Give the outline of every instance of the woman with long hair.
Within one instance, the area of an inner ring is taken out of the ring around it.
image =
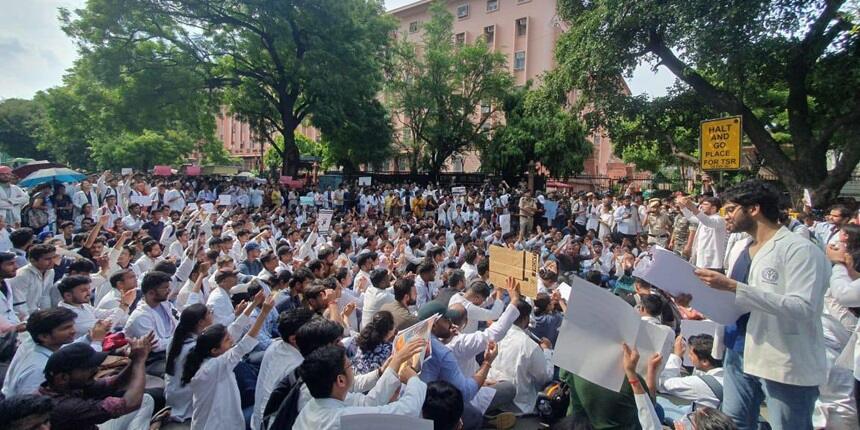
[[[179,321],[171,341],[166,360],[165,385],[166,405],[172,408],[171,417],[177,421],[185,421],[191,418],[192,396],[190,387],[181,385],[181,377],[184,364],[189,353],[194,346],[196,339],[204,329],[212,325],[212,313],[205,305],[197,303],[187,307],[182,311]]]
[[[253,411],[251,407],[246,411],[242,410],[239,388],[233,371],[245,355],[252,351],[258,342],[256,338],[274,305],[276,293],[265,299],[260,314],[247,334],[234,344],[234,336],[225,326],[218,324],[210,326],[200,333],[194,346],[189,352],[184,365],[181,380],[183,386],[189,385],[192,391],[193,405],[191,429],[244,429]]]
[[[396,332],[393,317],[391,313],[387,311],[378,311],[373,317],[370,323],[362,329],[356,340],[356,344],[358,348],[357,352],[353,360],[353,365],[357,374],[364,374],[376,370],[382,366],[392,353],[393,346],[392,343]]]

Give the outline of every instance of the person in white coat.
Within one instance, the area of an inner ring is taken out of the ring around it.
[[[15,310],[22,319],[26,319],[28,315],[37,310],[55,307],[58,303],[51,303],[50,291],[54,284],[54,260],[56,253],[56,249],[53,245],[39,244],[31,247],[27,252],[29,264],[18,269],[16,277],[7,281],[7,285],[11,287],[15,304]]]
[[[225,326],[218,324],[213,325],[202,331],[186,359],[181,380],[183,385],[190,385],[193,396],[191,430],[240,429],[246,427],[239,391],[234,371],[243,356],[251,352],[258,342],[256,338],[268,315],[274,307],[276,295],[272,294],[264,300],[260,314],[247,334],[234,344],[233,337]]]
[[[749,233],[753,240],[747,250],[751,259],[747,283],[739,282],[716,271],[698,268],[695,273],[708,287],[733,293],[737,305],[751,311],[746,330],[743,357],[743,378],[725,386],[734,388],[725,390],[723,409],[741,429],[753,427],[760,412],[760,406],[766,399],[770,424],[775,429],[811,429],[814,404],[819,394],[818,386],[825,382],[827,373],[822,323],[823,300],[831,270],[823,252],[810,241],[792,233],[779,223],[779,194],[761,180],[749,180],[722,193],[726,201],[725,219],[731,231]]]
[[[0,217],[5,218],[6,224],[17,227],[21,221],[20,217],[23,206],[27,204],[29,200],[29,195],[16,185],[11,183],[14,178],[11,167],[5,166],[0,166]]]
[[[552,378],[553,372],[551,342],[547,339],[542,339],[540,344],[536,343],[527,332],[532,309],[531,305],[524,301],[518,301],[516,305],[519,312],[519,316],[508,333],[498,346],[499,354],[488,374],[487,378],[497,381],[509,381],[516,389],[516,395],[512,403],[507,405],[495,405],[498,409],[526,414],[533,412],[538,396],[538,390],[542,389]]]
[[[164,374],[166,353],[177,325],[176,310],[168,300],[171,289],[171,276],[165,272],[151,271],[144,276],[141,285],[141,290],[143,297],[129,317],[124,330],[126,337],[142,337],[150,333],[154,334],[155,342],[147,369],[149,374],[160,377]]]
[[[262,360],[255,390],[255,398],[254,409],[251,421],[251,430],[260,430],[265,408],[273,391],[282,379],[296,369],[302,363],[303,358],[296,344],[296,334],[299,328],[316,316],[314,312],[307,308],[297,308],[281,314],[278,323],[278,328],[281,338],[274,341],[267,349]]]
[[[72,202],[75,209],[75,214],[79,216],[85,203],[89,203],[92,207],[96,208],[100,207],[100,202],[97,191],[93,187],[89,180],[84,180],[81,184],[80,190],[73,195]]]
[[[426,346],[424,341],[420,339],[410,343],[401,351],[392,355],[389,365],[377,382],[367,395],[347,395],[353,386],[354,376],[351,364],[343,347],[338,345],[329,345],[321,347],[309,354],[299,368],[299,372],[313,398],[301,410],[292,429],[299,430],[341,430],[341,418],[348,415],[363,414],[392,414],[419,417],[426,394],[426,384],[421,381],[411,366],[401,366],[410,356]],[[397,401],[377,406],[360,406],[366,398],[391,399],[400,387],[402,383],[406,385]],[[397,373],[392,369],[401,369]]]
[[[716,271],[723,271],[723,266],[727,243],[728,233],[726,226],[726,221],[718,214],[721,207],[721,201],[714,197],[705,197],[698,207],[691,201],[685,197],[679,197],[678,202],[685,217],[697,220],[699,225],[696,231],[692,248],[693,256],[691,261],[696,267],[710,269]]]

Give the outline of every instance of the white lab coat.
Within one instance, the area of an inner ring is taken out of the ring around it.
[[[382,306],[395,300],[392,287],[384,290],[377,288],[374,286],[369,286],[364,293],[363,298],[362,316],[360,326],[362,329],[367,326]]]
[[[824,296],[831,270],[824,254],[814,244],[782,227],[753,257],[749,275],[749,284],[738,283],[736,294],[736,304],[751,311],[746,336],[744,355],[744,373],[786,384],[805,386],[816,386],[824,382],[826,377],[826,365],[821,320]]]
[[[447,345],[450,348],[456,359],[459,367],[463,375],[468,376],[474,375],[478,371],[479,367],[475,357],[479,354],[485,351],[489,341],[500,342],[506,335],[516,319],[519,317],[519,312],[516,306],[509,305],[502,314],[498,321],[483,331],[479,331],[468,334],[458,334],[449,341]]]
[[[458,304],[463,305],[467,312],[468,320],[466,326],[461,328],[462,333],[476,333],[480,321],[493,321],[499,318],[505,309],[504,303],[500,300],[495,300],[490,309],[477,306],[467,300],[462,293],[452,295],[447,306]]]
[[[692,263],[699,268],[718,269],[722,269],[725,255],[728,237],[729,234],[727,230],[725,220],[718,214],[708,216],[701,212],[694,214],[686,208],[682,208],[683,214],[689,219],[696,219],[699,223],[694,239]]]
[[[538,390],[543,388],[551,379],[553,374],[552,350],[544,350],[518,326],[512,326],[506,337],[499,344],[499,353],[488,375],[488,379],[511,382],[516,388],[515,406],[523,413],[529,413],[533,412],[538,395]]]
[[[137,338],[146,336],[151,332],[155,333],[156,345],[153,349],[154,352],[164,351],[168,348],[177,324],[177,320],[175,316],[175,310],[170,302],[166,301],[156,305],[163,308],[168,316],[167,322],[162,318],[156,310],[148,305],[145,300],[141,300],[129,317],[124,331],[127,337]]]
[[[254,411],[251,421],[251,430],[260,430],[264,411],[272,392],[279,383],[281,379],[297,368],[303,362],[303,357],[295,347],[281,339],[277,339],[269,346],[264,355],[256,383]]]
[[[720,405],[720,401],[716,395],[704,381],[697,375],[702,374],[712,375],[721,385],[723,382],[723,376],[724,372],[722,367],[715,368],[705,372],[699,370],[695,370],[693,375],[687,376],[681,376],[682,358],[672,353],[668,359],[664,368],[659,377],[658,392],[671,395],[686,400],[691,401],[699,405],[718,409]]]
[[[402,396],[396,401],[387,404],[372,406],[360,406],[359,398],[374,396],[387,401],[401,385],[392,369],[387,369],[382,377],[367,396],[349,396],[343,401],[331,398],[313,399],[302,408],[293,429],[298,430],[340,430],[341,417],[345,415],[364,414],[392,414],[419,417],[426,395],[426,384],[416,376],[411,378],[407,383]]]
[[[50,292],[54,284],[54,269],[50,269],[43,274],[31,264],[27,264],[25,267],[19,268],[15,278],[7,280],[7,285],[11,287],[15,303],[20,303],[15,307],[15,311],[21,316],[26,317],[37,310],[54,307],[57,303],[51,303]]]
[[[229,293],[219,286],[210,293],[206,303],[207,307],[212,310],[214,324],[220,324],[227,326],[234,321],[234,309]]]
[[[57,306],[66,308],[73,311],[76,315],[74,322],[75,332],[75,337],[85,336],[92,329],[97,320],[105,319],[111,322],[113,326],[120,326],[124,325],[129,315],[120,308],[108,309],[98,309],[87,303],[80,305],[75,305],[62,301]]]
[[[239,429],[244,428],[245,424],[242,412],[240,395],[234,373],[234,369],[244,355],[252,351],[258,342],[256,338],[245,335],[239,342],[222,355],[205,360],[189,384],[193,394],[193,406],[191,430],[200,430]]]

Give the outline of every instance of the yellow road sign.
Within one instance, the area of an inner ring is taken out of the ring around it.
[[[700,125],[700,146],[699,151],[701,168],[706,171],[717,170],[738,170],[741,166],[741,148],[742,122],[740,116],[702,121]]]

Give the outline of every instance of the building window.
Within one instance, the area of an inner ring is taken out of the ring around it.
[[[527,29],[528,31],[527,22],[527,18],[520,18],[516,20],[516,33],[517,37],[522,37],[527,35]]]
[[[419,23],[418,21],[414,21],[409,23],[409,32],[412,33],[416,33],[418,30]]]
[[[499,0],[487,0],[487,4],[486,8],[487,12],[493,12],[498,10],[499,6]]]
[[[455,40],[455,44],[458,46],[461,46],[465,44],[465,32],[460,32],[462,33],[458,33],[454,36]]]
[[[520,71],[525,69],[526,55],[525,51],[518,51],[514,53],[514,70]]]
[[[463,4],[457,7],[457,18],[459,19],[463,19],[468,18],[469,14],[469,4]]]
[[[484,37],[488,45],[492,45],[494,42],[495,25],[491,25],[484,28]]]

